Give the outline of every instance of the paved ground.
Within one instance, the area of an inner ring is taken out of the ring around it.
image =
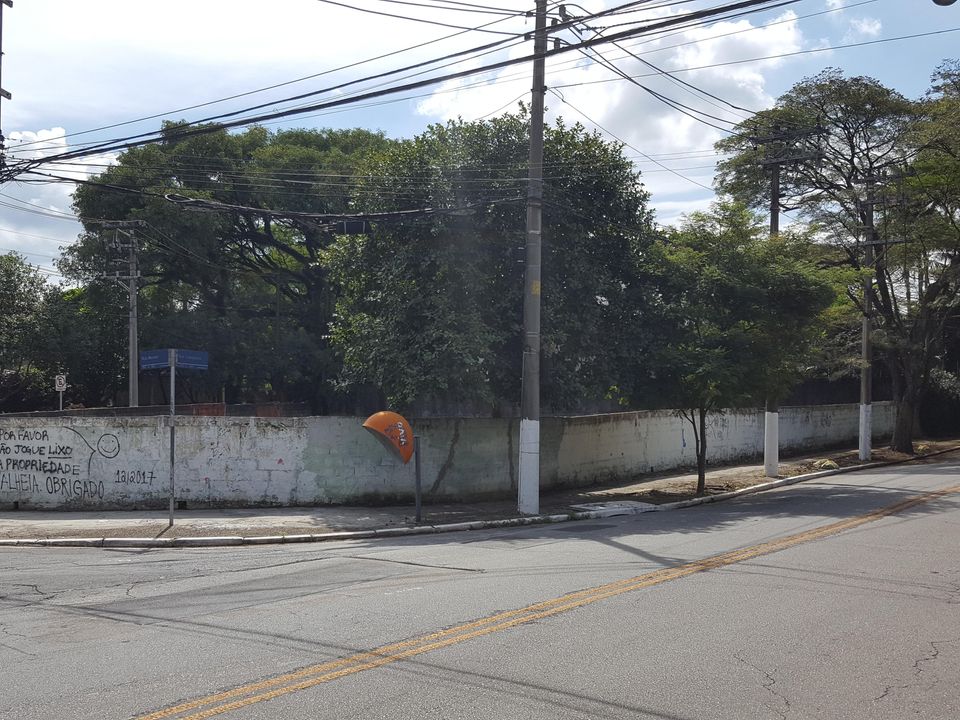
[[[725,720],[793,718],[811,720],[956,720],[960,715],[960,457],[955,453],[931,464],[911,463],[815,479],[790,487],[683,510],[569,523],[322,543],[213,548],[0,548],[0,720],[136,718],[140,720],[373,720],[403,718],[442,720]]]
[[[356,506],[324,506],[320,507],[268,509],[210,509],[177,511],[175,525],[169,528],[167,511],[102,511],[80,512],[44,511],[0,511],[0,539],[21,538],[162,538],[232,536],[248,537],[323,533],[411,526],[414,521],[413,506],[366,507]],[[541,497],[541,514],[566,514],[580,505],[623,501],[653,503],[663,503],[692,497],[697,475],[688,473],[642,476],[636,482],[548,492]],[[518,517],[515,500],[510,499],[486,502],[429,504],[424,505],[423,523],[432,525]],[[710,468],[707,477],[708,493],[720,493],[766,482],[761,464]],[[856,450],[840,450],[787,459],[779,465],[781,478],[814,471],[819,460],[831,459],[843,466],[857,463]],[[960,446],[959,440],[918,443],[918,449],[931,453]],[[879,448],[873,453],[876,460],[902,460],[907,458]],[[937,461],[943,456],[934,456],[927,461]]]

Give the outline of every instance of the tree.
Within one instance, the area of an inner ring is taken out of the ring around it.
[[[39,312],[47,283],[38,270],[27,263],[24,257],[16,253],[0,254],[0,410],[7,411],[30,409],[42,392],[37,365],[42,330],[39,320]]]
[[[800,375],[818,314],[831,305],[834,290],[807,260],[810,240],[786,234],[769,239],[761,225],[743,206],[720,202],[708,213],[693,213],[655,245],[650,258],[656,267],[663,312],[668,321],[653,365],[657,368],[662,402],[677,409],[693,426],[698,474],[697,495],[704,494],[707,447],[706,414],[736,407],[755,406],[766,397],[782,398]]]
[[[905,251],[912,258],[927,256],[931,247],[943,250],[943,234],[918,202],[910,206],[884,202],[889,178],[902,176],[904,167],[915,161],[921,146],[916,140],[921,107],[868,77],[845,78],[838,70],[829,70],[802,81],[778,99],[776,106],[742,123],[737,134],[718,143],[718,149],[733,155],[720,166],[719,187],[734,197],[757,206],[767,200],[769,189],[768,175],[763,172],[754,143],[758,136],[789,136],[816,131],[820,138],[817,155],[783,166],[781,185],[784,208],[797,209],[818,228],[821,239],[842,249],[849,264],[860,271],[860,278],[873,278],[865,298],[858,284],[847,290],[862,312],[870,315],[877,330],[874,342],[891,375],[897,415],[891,448],[911,453],[915,408],[935,351],[940,323],[953,282],[952,273],[942,274],[918,293],[916,275],[910,276],[915,261],[899,262]],[[906,212],[909,218],[901,238],[883,234],[896,213]],[[904,241],[915,247],[895,250],[884,244],[886,240]],[[876,251],[873,267],[866,267],[866,243]],[[787,147],[787,154],[796,153],[797,148]],[[929,267],[920,267],[920,272],[929,273]]]
[[[115,309],[126,301],[126,294],[119,289],[98,282],[85,287],[66,289],[55,287],[46,291],[36,316],[39,330],[37,362],[47,378],[59,373],[67,373],[69,386],[66,397],[69,402],[89,407],[101,407],[112,403],[121,388],[127,388],[127,317]]]
[[[298,213],[346,213],[354,211],[353,174],[361,156],[390,143],[379,134],[361,130],[285,130],[272,133],[258,126],[237,134],[220,131],[184,138],[177,136],[178,124],[167,124],[164,142],[125,151],[116,164],[75,192],[75,208],[80,217],[145,221],[138,233],[140,269],[144,279],[141,294],[141,345],[192,347],[213,351],[211,372],[193,379],[201,398],[219,399],[222,391],[229,402],[261,400],[307,399],[318,413],[328,411],[338,402],[333,383],[340,366],[326,338],[335,300],[320,257],[335,235],[329,223],[294,217]],[[107,249],[114,232],[88,220],[79,242],[67,249],[61,268],[76,281],[91,283],[106,270]]]
[[[342,237],[329,249],[327,264],[340,290],[332,338],[343,356],[346,382],[370,383],[381,389],[393,405],[406,406],[419,402],[439,407],[489,412],[512,407],[519,398],[524,218],[529,117],[523,111],[491,120],[431,126],[425,133],[371,156],[360,172],[371,179],[363,191],[370,209],[383,212],[424,207],[436,210],[415,220],[377,224],[369,235]],[[645,190],[619,145],[606,142],[580,125],[568,126],[561,121],[545,129],[545,174],[542,366],[544,404],[555,409],[581,407],[583,402],[603,397],[623,372],[623,359],[644,348],[627,346],[641,336],[638,326],[645,295],[638,264],[639,250],[650,242],[653,227]]]

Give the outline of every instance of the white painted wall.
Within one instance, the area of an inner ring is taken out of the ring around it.
[[[363,418],[343,417],[274,418],[177,417],[176,499],[192,507],[313,505],[331,503],[408,501],[412,493],[414,467],[400,465],[361,426]],[[0,416],[0,508],[165,508],[169,494],[169,431],[166,417],[132,418],[29,418]],[[543,419],[541,427],[541,486],[581,485],[696,464],[690,424],[668,411]],[[428,497],[449,500],[516,494],[519,423],[515,419],[429,418],[412,423],[422,439],[423,488]],[[858,423],[857,404],[780,409],[780,446],[785,451],[856,443]],[[734,411],[708,418],[708,459],[712,464],[762,455],[763,412]],[[893,407],[887,402],[874,405],[874,434],[879,439],[893,432]]]

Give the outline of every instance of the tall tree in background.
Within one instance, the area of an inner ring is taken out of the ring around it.
[[[369,236],[343,237],[329,249],[328,264],[341,290],[332,337],[344,356],[346,381],[372,383],[381,388],[393,404],[431,403],[448,408],[466,401],[474,411],[509,410],[519,396],[521,341],[523,216],[529,121],[523,112],[481,122],[454,122],[430,127],[424,134],[371,157],[360,173],[371,178],[360,190],[370,210],[387,211],[412,207],[463,208],[463,216],[441,213],[418,221],[379,224]],[[641,316],[646,291],[640,282],[639,250],[650,243],[652,223],[645,192],[635,171],[619,147],[580,127],[560,122],[545,131],[543,346],[543,402],[554,409],[574,408],[605,395],[623,372],[623,357],[642,352]]]
[[[340,367],[325,338],[335,301],[320,256],[334,236],[325,224],[279,218],[269,212],[345,213],[353,209],[352,176],[360,157],[389,143],[381,135],[361,130],[289,130],[272,133],[258,127],[234,135],[223,131],[182,138],[177,123],[166,126],[166,142],[126,151],[116,163],[75,193],[75,208],[86,228],[78,243],[68,248],[61,266],[74,280],[91,283],[106,270],[107,247],[114,231],[101,229],[92,219],[143,220],[148,225],[138,234],[141,240],[140,263],[144,281],[141,304],[143,345],[191,347],[213,351],[212,371],[195,381],[207,385],[206,398],[219,397],[221,388],[229,403],[262,399],[309,399],[316,412],[329,411],[336,395],[331,384]],[[190,212],[196,199],[220,204],[217,212]]]
[[[954,283],[953,272],[937,272],[922,292],[917,292],[915,275],[911,275],[911,263],[900,262],[903,251],[883,244],[885,240],[925,245],[943,252],[944,235],[927,224],[926,214],[919,204],[897,210],[913,214],[901,237],[882,236],[888,207],[883,202],[890,176],[901,176],[920,151],[916,135],[921,107],[866,76],[846,78],[838,70],[828,70],[802,81],[778,99],[775,107],[742,123],[737,134],[718,143],[718,149],[733,155],[720,165],[719,188],[757,208],[769,201],[769,175],[763,168],[755,144],[758,137],[818,130],[820,157],[791,163],[782,169],[781,188],[784,208],[797,209],[819,228],[822,240],[841,247],[851,265],[873,280],[865,305],[859,285],[849,287],[850,297],[875,320],[875,343],[890,372],[897,414],[891,448],[912,453],[915,408],[937,345],[940,323],[930,320],[949,310],[945,301]],[[875,247],[874,267],[864,267],[865,242]],[[918,249],[912,256],[929,255]],[[929,265],[918,269],[929,275]]]
[[[40,315],[46,284],[41,274],[16,253],[0,254],[0,411],[11,411],[23,409],[32,409],[42,391],[42,379],[38,373],[39,347],[43,331]]]
[[[48,288],[38,314],[41,332],[37,346],[38,352],[37,363],[43,368],[47,384],[56,373],[68,373],[68,389],[65,394],[65,403],[93,407],[111,406],[119,391],[127,385],[127,363],[126,344],[127,316],[115,310],[126,302],[120,288],[97,283],[84,287],[66,289],[57,287]]]

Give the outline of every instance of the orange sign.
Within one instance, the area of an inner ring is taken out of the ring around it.
[[[363,423],[363,427],[374,435],[388,450],[405,464],[411,459],[414,451],[414,441],[412,428],[405,418],[396,413],[388,411],[381,411],[371,416]]]

